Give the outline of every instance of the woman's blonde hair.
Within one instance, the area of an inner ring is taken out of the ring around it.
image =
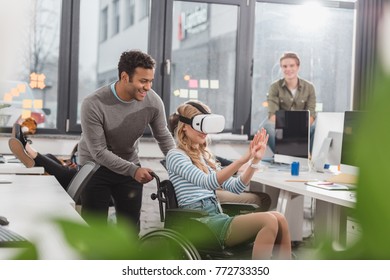
[[[216,164],[214,155],[208,150],[208,140],[204,143],[195,148],[192,141],[187,137],[184,131],[184,128],[187,124],[179,121],[175,130],[174,130],[177,141],[178,148],[183,149],[191,159],[192,163],[205,173],[209,173],[208,169],[204,161],[213,169],[216,170]],[[203,113],[196,108],[196,107],[188,103],[184,103],[177,108],[177,114],[190,119],[195,116]],[[207,112],[211,113],[210,108],[206,105],[199,101],[196,101],[196,103],[204,108]]]

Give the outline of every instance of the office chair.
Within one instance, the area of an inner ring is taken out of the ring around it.
[[[152,231],[141,237],[141,243],[145,244],[157,239],[160,241],[169,238],[168,243],[178,251],[180,247],[183,258],[190,259],[250,259],[252,252],[252,241],[230,248],[226,248],[206,225],[196,219],[201,217],[208,216],[207,212],[198,210],[179,208],[177,202],[176,196],[173,185],[169,180],[160,181],[159,177],[153,173],[157,183],[157,193],[153,193],[150,197],[154,200],[158,200],[159,205],[160,219],[164,224],[164,228]],[[244,204],[242,205],[245,209],[248,206]]]
[[[91,178],[92,176],[97,170],[100,166],[100,165],[93,162],[86,162],[78,171],[74,177],[72,179],[67,188],[67,192],[72,199],[77,203],[75,204],[79,204],[80,197],[83,190],[86,185]]]

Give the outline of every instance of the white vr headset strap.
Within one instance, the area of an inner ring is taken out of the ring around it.
[[[223,131],[225,124],[225,120],[224,116],[215,114],[200,114],[202,115],[197,115],[190,119],[182,116],[179,116],[179,120],[184,123],[191,125],[192,128],[200,132],[202,132],[206,134],[215,133],[219,133]]]

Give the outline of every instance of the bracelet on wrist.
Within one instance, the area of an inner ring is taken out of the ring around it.
[[[254,169],[260,169],[262,167],[261,162],[255,163],[251,162],[251,163],[250,167]]]

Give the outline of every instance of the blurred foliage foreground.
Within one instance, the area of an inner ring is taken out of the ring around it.
[[[340,251],[334,251],[329,242],[323,249],[318,258],[333,259],[361,259],[366,260],[381,259],[390,260],[390,240],[386,239],[390,236],[390,152],[388,144],[390,143],[389,105],[390,103],[390,73],[386,73],[382,67],[377,72],[377,74],[374,86],[373,98],[367,106],[367,115],[362,119],[359,134],[354,145],[353,149],[357,157],[359,169],[358,187],[356,193],[357,202],[354,210],[354,214],[362,228],[362,234],[358,242],[350,248]]]

